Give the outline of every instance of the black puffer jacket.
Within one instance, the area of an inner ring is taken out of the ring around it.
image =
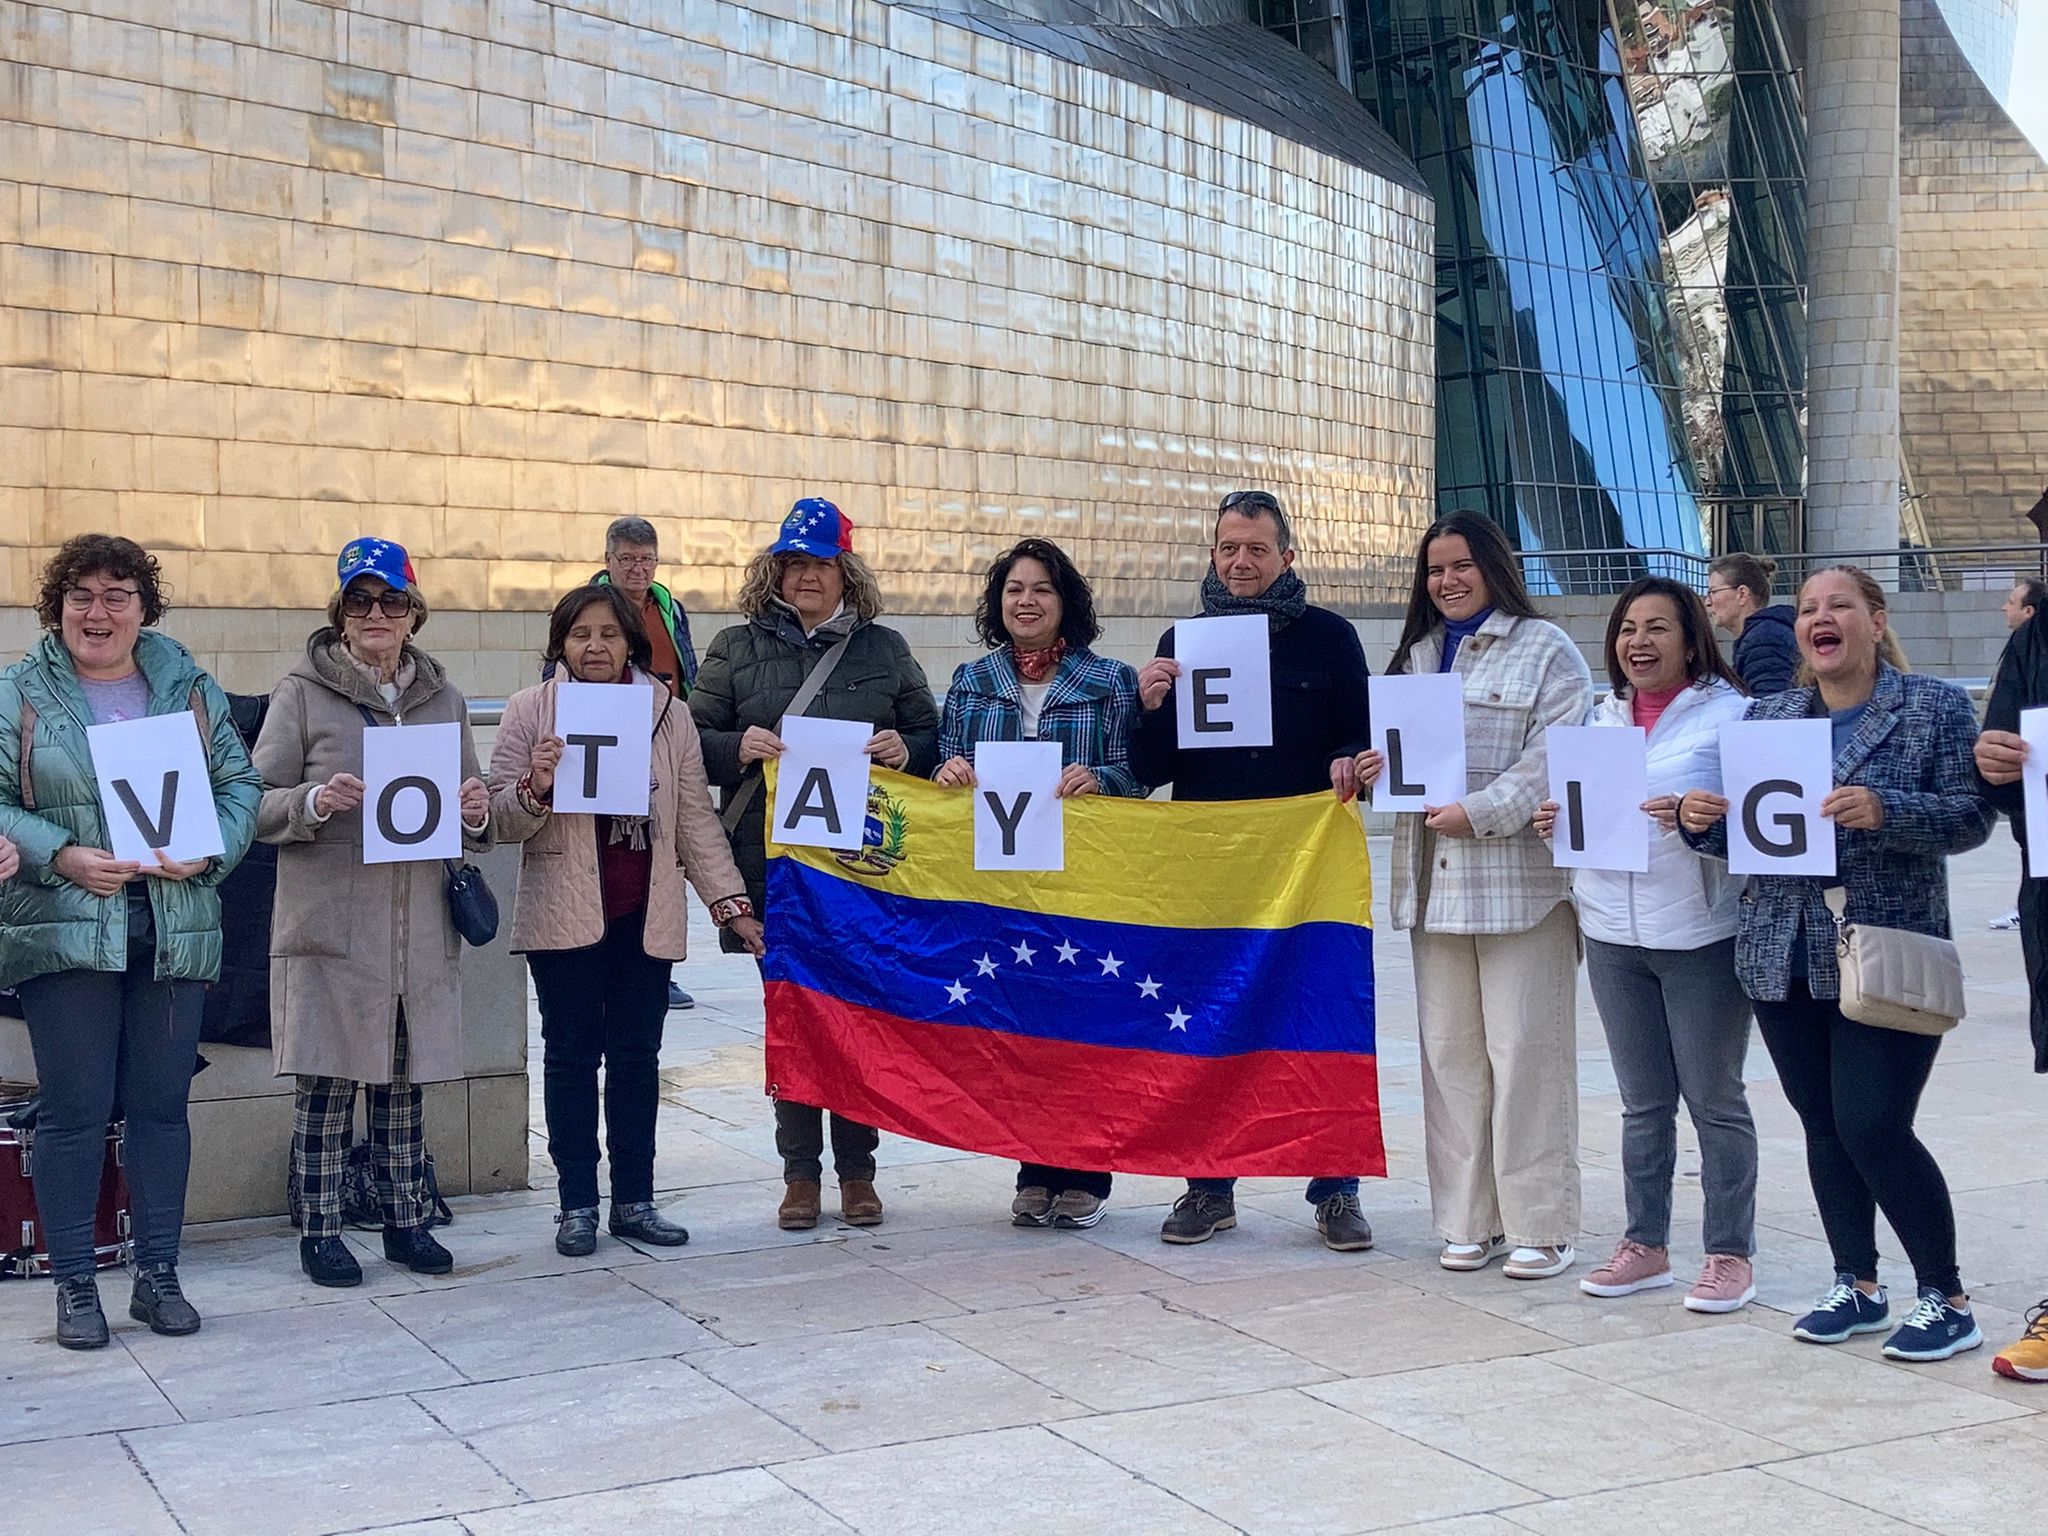
[[[689,706],[698,729],[708,778],[731,797],[746,779],[759,779],[759,765],[749,765],[743,774],[739,758],[740,739],[750,725],[773,731],[814,664],[846,631],[831,623],[806,639],[792,612],[777,604],[766,615],[719,632],[704,655]],[[906,773],[928,778],[937,765],[939,711],[921,667],[901,634],[873,622],[855,622],[848,646],[825,687],[805,713],[813,717],[864,722],[900,733],[909,751]],[[758,790],[731,836],[734,858],[758,912],[765,912],[765,796]],[[727,930],[721,933],[722,948],[737,949],[737,939]]]
[[[1793,688],[1800,661],[1794,629],[1795,611],[1790,605],[1780,604],[1760,609],[1747,620],[1733,647],[1732,665],[1752,697],[1763,697]]]
[[[2048,624],[2037,618],[2026,621],[2011,637],[2000,661],[1983,728],[2018,733],[2021,710],[2048,705]],[[2048,1073],[2048,882],[2023,877],[2019,897],[2021,935],[2030,995],[2030,1017],[2036,1072]],[[2010,816],[2015,837],[2025,846],[2024,792],[2021,781],[2001,786],[1983,782],[1983,791],[1993,804]]]

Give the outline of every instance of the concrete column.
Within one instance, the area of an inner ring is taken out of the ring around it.
[[[1816,552],[1889,549],[1897,545],[1900,465],[1898,289],[1900,0],[1808,0],[1805,85],[1808,137],[1808,438],[1806,548]]]

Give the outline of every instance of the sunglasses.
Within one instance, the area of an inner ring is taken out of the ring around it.
[[[375,595],[359,590],[351,590],[344,593],[340,603],[341,611],[347,616],[359,618],[368,616],[374,607],[387,618],[405,617],[411,610],[411,599],[407,593],[393,589],[387,589]]]
[[[1219,511],[1228,511],[1244,507],[1249,507],[1278,512],[1280,508],[1276,498],[1270,493],[1258,490],[1243,490],[1229,493],[1220,504]]]

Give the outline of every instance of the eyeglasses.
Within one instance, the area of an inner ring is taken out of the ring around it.
[[[1705,590],[1705,596],[1710,599],[1715,596],[1724,595],[1735,589],[1726,586],[1718,587],[1710,585]]]
[[[613,562],[622,567],[640,569],[652,569],[658,564],[658,557],[654,555],[636,556],[615,555],[611,557]]]
[[[408,593],[392,589],[387,589],[374,595],[362,590],[351,590],[344,593],[340,603],[341,611],[347,616],[359,618],[368,616],[374,606],[387,618],[405,617],[411,610],[411,599]]]
[[[102,604],[108,614],[119,614],[127,611],[133,601],[140,596],[138,589],[119,587],[92,589],[75,586],[65,590],[63,600],[66,608],[77,613],[89,613],[96,603]]]

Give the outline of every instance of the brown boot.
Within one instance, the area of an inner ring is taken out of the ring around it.
[[[841,1179],[840,1184],[840,1204],[842,1220],[850,1226],[873,1226],[883,1221],[883,1206],[872,1181],[865,1179]]]
[[[778,1211],[778,1225],[783,1230],[796,1231],[814,1229],[819,1221],[821,1201],[821,1186],[818,1180],[792,1180],[787,1183],[785,1194]]]

